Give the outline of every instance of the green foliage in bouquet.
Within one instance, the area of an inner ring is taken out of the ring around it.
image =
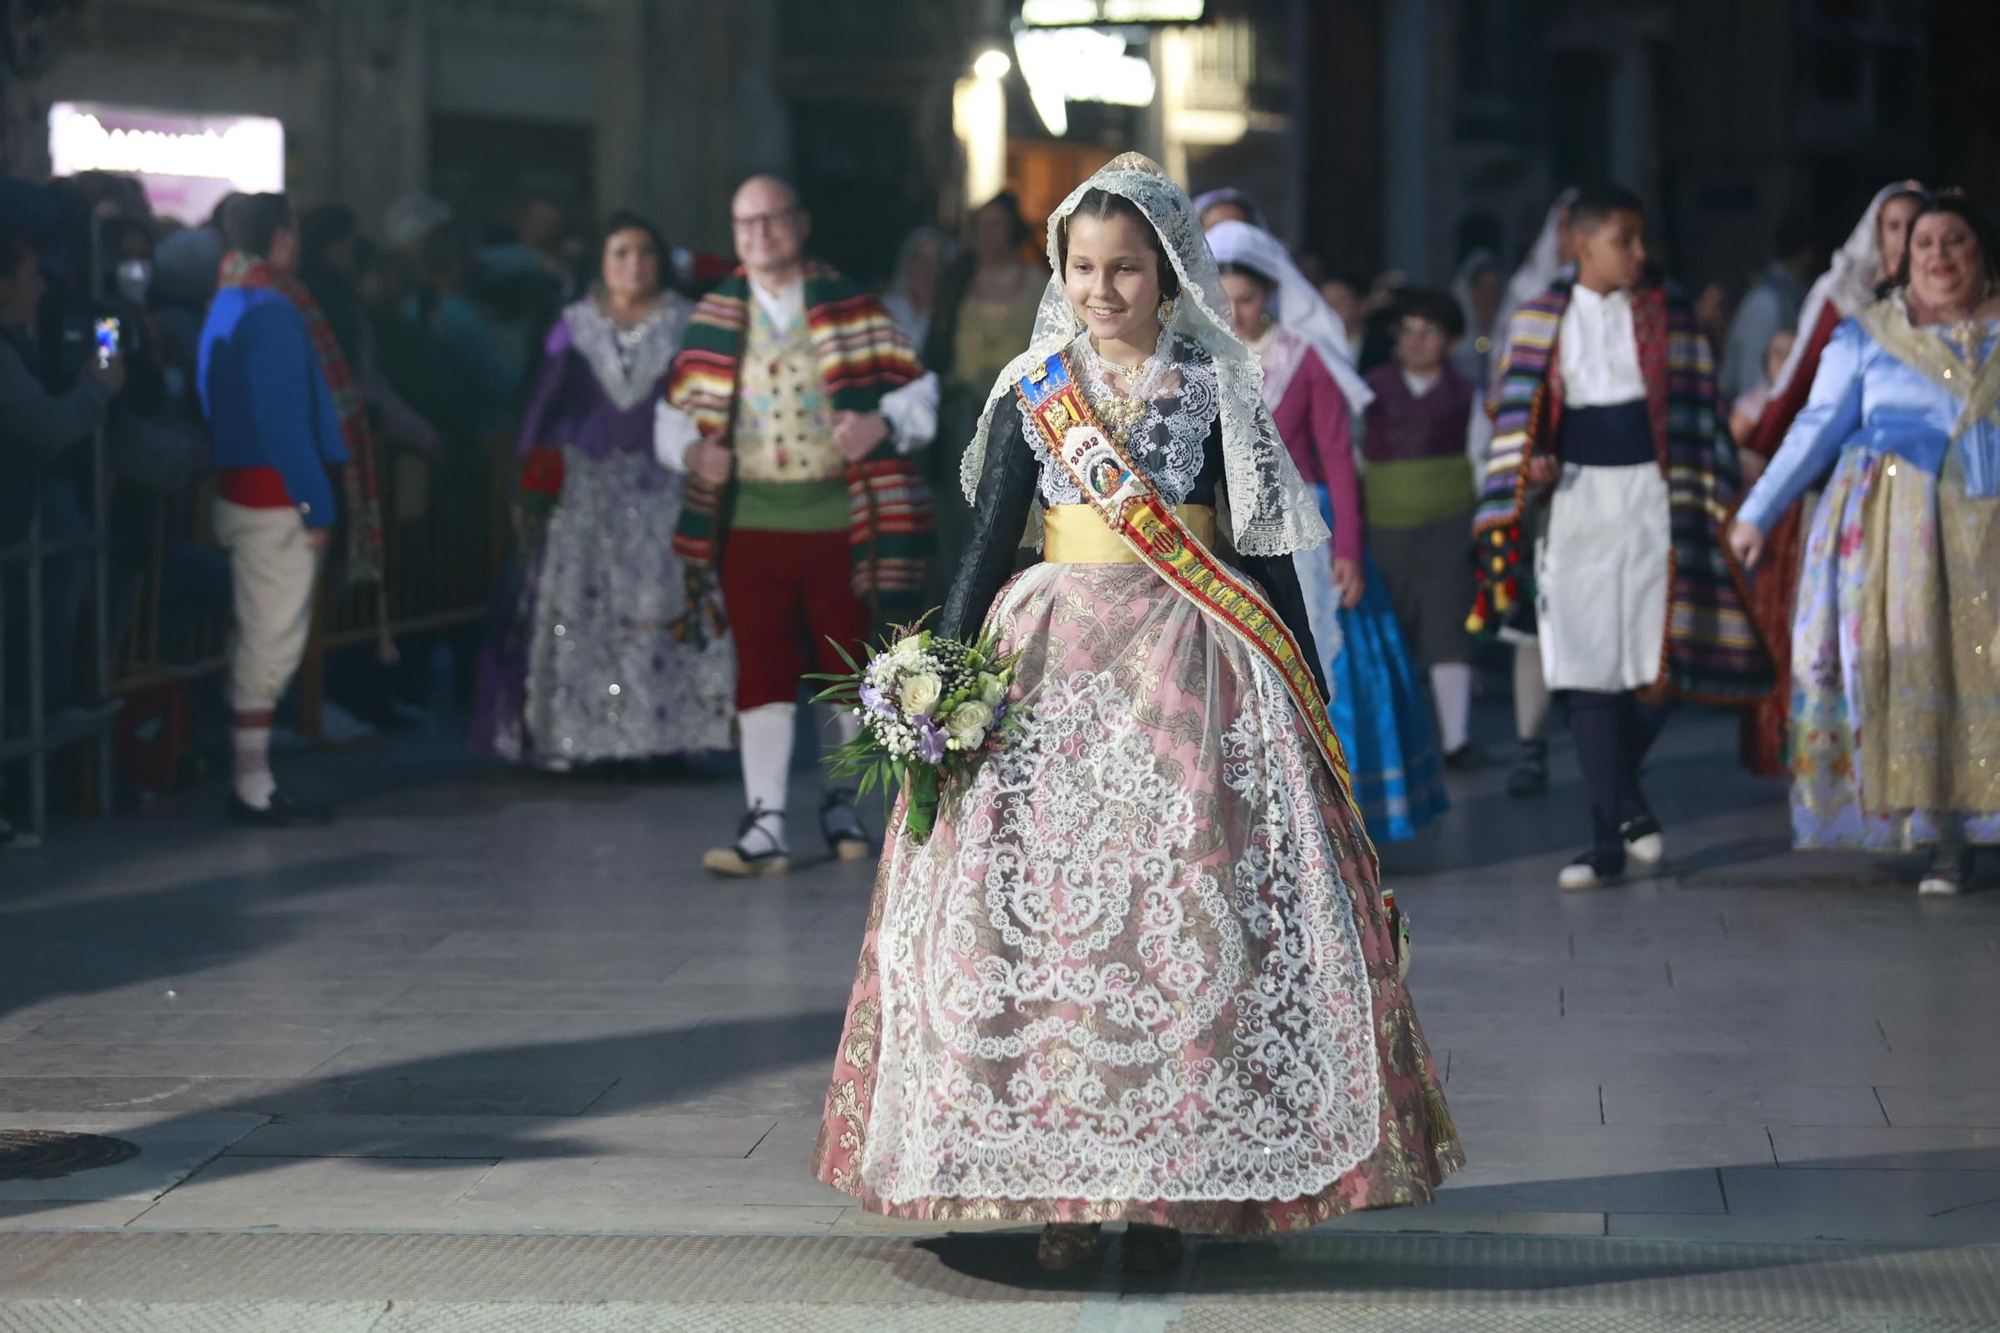
[[[811,678],[831,683],[816,698],[851,710],[861,724],[857,738],[835,749],[827,760],[832,777],[857,780],[861,795],[879,786],[886,796],[900,782],[909,794],[904,831],[915,841],[923,841],[932,831],[943,786],[968,777],[983,755],[1005,748],[1025,714],[1009,697],[1019,654],[1000,655],[991,632],[968,644],[922,628],[922,620],[893,632],[859,664],[839,643],[833,646],[849,669],[845,675],[821,674]]]

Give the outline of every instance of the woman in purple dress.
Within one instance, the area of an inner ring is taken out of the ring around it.
[[[619,212],[607,224],[600,252],[600,281],[590,294],[565,310],[548,338],[540,381],[523,421],[518,444],[526,466],[516,578],[505,591],[481,667],[471,734],[475,750],[560,771],[581,764],[729,749],[735,667],[720,611],[687,580],[670,546],[682,499],[681,477],[656,463],[652,446],[653,408],[682,339],[691,306],[661,284],[663,245],[654,227],[633,213]]]

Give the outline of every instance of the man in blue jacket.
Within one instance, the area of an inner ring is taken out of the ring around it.
[[[295,802],[278,790],[269,765],[269,740],[274,710],[302,660],[309,632],[319,567],[337,511],[329,470],[348,462],[336,410],[305,319],[282,289],[299,253],[295,220],[283,195],[236,196],[220,217],[226,252],[220,285],[202,331],[199,354],[199,394],[209,421],[218,476],[212,524],[216,537],[231,553],[236,630],[229,657],[229,693],[233,714],[234,788],[228,811],[236,822],[255,826],[285,827],[326,822],[327,812]]]

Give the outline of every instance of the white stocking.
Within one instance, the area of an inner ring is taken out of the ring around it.
[[[1474,682],[1473,668],[1467,663],[1441,663],[1430,666],[1430,676],[1440,724],[1442,747],[1446,755],[1455,752],[1467,744],[1472,687]]]
[[[1518,738],[1525,741],[1542,739],[1546,733],[1550,708],[1549,693],[1546,686],[1539,643],[1530,641],[1515,645],[1513,673],[1513,686]]]
[[[782,815],[787,809],[789,769],[793,752],[796,704],[776,703],[753,708],[739,714],[742,765],[747,808],[764,810]]]

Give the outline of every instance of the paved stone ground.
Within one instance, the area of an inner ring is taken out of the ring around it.
[[[738,792],[721,772],[640,784],[507,773],[419,743],[292,760],[297,787],[340,800],[345,818],[325,832],[251,835],[218,824],[215,793],[109,824],[71,824],[40,855],[0,858],[0,1128],[96,1129],[141,1145],[126,1163],[43,1181],[0,1181],[0,1230],[108,1229],[94,1242],[206,1231],[766,1234],[912,1246],[926,1228],[881,1223],[809,1177],[806,1165],[869,890],[870,867],[812,863],[782,883],[724,886],[700,877],[697,851],[732,831]],[[1499,767],[1460,778],[1444,825],[1383,858],[1417,929],[1413,988],[1472,1161],[1435,1208],[1347,1219],[1310,1240],[1389,1230],[1515,1234],[1521,1245],[1656,1239],[1731,1245],[1849,1242],[1980,1254],[2000,1233],[2000,891],[1919,903],[1912,863],[1787,853],[1783,789],[1737,771],[1729,723],[1687,713],[1668,730],[1649,777],[1673,853],[1662,878],[1592,895],[1558,895],[1552,877],[1581,834],[1578,779],[1565,762],[1548,798],[1509,801]],[[146,1294],[16,1283],[0,1247],[0,1300],[140,1299]],[[1869,1314],[1942,1317],[1953,1311],[1918,1304]]]

